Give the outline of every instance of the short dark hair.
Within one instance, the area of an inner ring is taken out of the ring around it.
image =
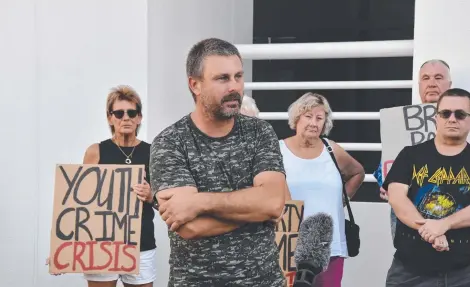
[[[441,94],[437,102],[437,110],[439,110],[439,106],[441,102],[444,97],[465,97],[469,99],[470,101],[470,94],[467,90],[459,88],[452,88],[445,91],[445,92]]]
[[[239,57],[241,62],[242,59],[238,50],[235,45],[223,40],[216,38],[210,38],[201,41],[195,44],[190,50],[187,57],[186,64],[186,72],[188,77],[199,78],[203,77],[203,61],[206,57],[214,55],[223,56],[231,56],[235,55]],[[191,90],[194,100],[196,100],[195,96]]]

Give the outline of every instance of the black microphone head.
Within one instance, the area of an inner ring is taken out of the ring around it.
[[[317,213],[316,215],[310,216],[303,220],[300,226],[298,239],[297,240],[297,245],[294,254],[294,258],[296,263],[297,269],[303,269],[302,264],[308,261],[310,266],[324,270],[329,265],[331,249],[330,250],[333,234],[333,220],[331,216],[325,213]]]

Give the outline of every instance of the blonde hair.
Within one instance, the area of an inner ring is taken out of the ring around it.
[[[139,116],[142,116],[142,105],[140,97],[136,91],[132,87],[125,85],[119,85],[119,86],[112,88],[110,92],[107,97],[106,107],[106,111],[107,117],[110,117],[114,103],[119,100],[120,101],[127,101],[135,104]],[[113,135],[115,131],[114,126],[109,126]],[[136,131],[136,135],[137,135],[140,125],[138,125]]]
[[[260,116],[259,115],[259,110],[254,99],[253,98],[246,95],[242,97],[243,98],[240,110],[240,113],[246,115],[251,116],[252,113],[256,117]]]
[[[328,102],[326,98],[319,94],[308,92],[302,96],[289,106],[288,111],[288,122],[289,126],[292,130],[296,130],[296,126],[299,119],[302,115],[316,107],[321,106],[324,108],[325,113],[326,117],[324,125],[321,134],[327,136],[330,132],[333,127],[332,111]]]

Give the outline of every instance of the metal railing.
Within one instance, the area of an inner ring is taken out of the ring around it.
[[[393,81],[336,81],[314,82],[245,82],[245,90],[305,90],[309,89],[326,90],[357,89],[407,89],[412,88],[412,80],[397,80]]]
[[[380,112],[333,112],[333,119],[336,120],[380,120]],[[266,120],[288,120],[288,112],[260,112],[259,117]]]
[[[344,58],[365,58],[404,57],[413,55],[413,40],[393,40],[391,41],[375,41],[341,42],[313,43],[260,44],[242,44],[236,45],[243,58],[255,60],[271,60],[294,59],[321,59]]]
[[[301,43],[279,44],[244,44],[236,45],[244,59],[259,60],[311,59],[353,58],[398,57],[404,57],[413,56],[413,40],[396,40],[392,41],[339,42],[321,43]],[[253,82],[245,83],[245,90],[298,90],[317,89],[321,90],[330,89],[408,89],[412,87],[412,80],[396,80],[394,81],[341,81],[319,82]],[[380,112],[333,112],[333,120],[380,120]],[[337,143],[346,150],[351,151],[381,151],[383,146],[379,143]],[[287,120],[288,116],[287,112],[260,112],[259,117],[266,120]],[[365,182],[375,182],[376,180],[372,174],[366,174]]]
[[[342,143],[338,143],[341,147],[348,151],[382,151],[382,144],[380,143],[349,143],[346,142]]]

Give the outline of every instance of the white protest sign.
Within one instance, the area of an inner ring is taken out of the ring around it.
[[[382,164],[383,178],[384,180],[399,152],[406,146],[410,146],[418,144],[434,138],[436,131],[436,121],[435,123],[436,108],[436,104],[419,104],[383,109],[380,110],[380,124],[382,148]]]

